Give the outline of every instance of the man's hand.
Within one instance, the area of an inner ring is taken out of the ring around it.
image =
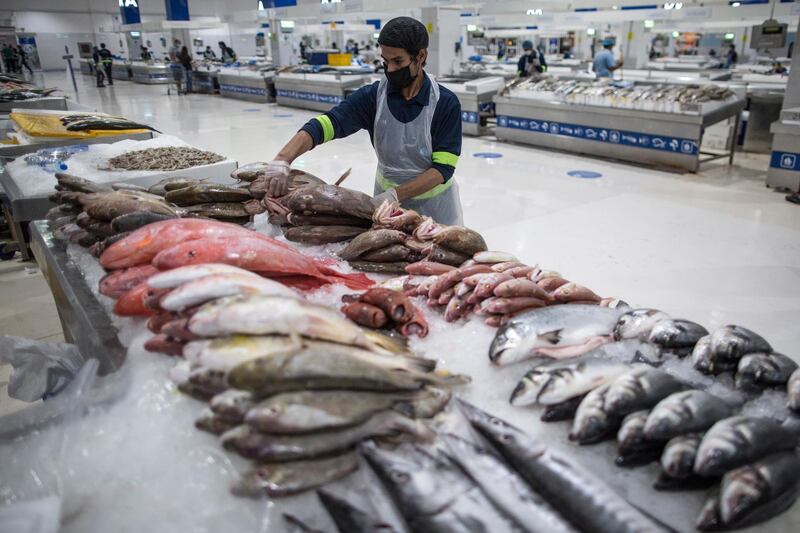
[[[288,191],[290,165],[287,161],[273,160],[263,169],[263,175],[269,180],[267,191],[268,197],[280,197],[286,195]]]
[[[380,207],[384,201],[388,200],[391,202],[399,202],[397,192],[395,188],[391,188],[386,191],[372,198],[372,202],[374,207]]]

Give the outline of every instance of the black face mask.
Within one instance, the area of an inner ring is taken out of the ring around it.
[[[388,82],[396,89],[401,89],[406,88],[412,84],[419,74],[412,76],[410,69],[410,63],[409,65],[395,71],[389,72],[388,68],[385,68],[385,72]]]

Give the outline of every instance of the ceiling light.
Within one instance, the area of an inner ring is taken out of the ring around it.
[[[735,34],[733,33],[726,33],[724,36],[725,40],[732,40],[735,38]]]
[[[588,28],[587,31],[587,35],[590,36],[594,36],[596,32],[597,31],[593,28]]]
[[[654,21],[652,20],[644,20],[644,27],[647,28],[653,28],[654,26]]]
[[[473,32],[477,30],[477,26],[472,24],[471,24],[467,26],[467,30],[470,32]]]
[[[680,35],[678,31],[673,31],[672,33],[672,37],[674,38],[678,38]]]

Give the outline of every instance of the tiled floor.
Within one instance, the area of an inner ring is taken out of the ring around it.
[[[800,355],[800,209],[764,186],[767,156],[737,155],[733,168],[719,162],[706,166],[699,174],[678,174],[574,155],[494,142],[491,138],[465,138],[457,172],[467,225],[481,232],[492,248],[514,252],[524,260],[555,269],[605,295],[614,295],[636,304],[660,308],[711,327],[734,321],[763,333],[777,349],[796,357]],[[272,158],[285,141],[316,113],[203,95],[168,96],[164,86],[145,86],[121,81],[105,89],[94,88],[92,78],[80,76],[77,100],[107,112],[150,123],[201,148],[216,151],[245,163]],[[59,328],[52,302],[42,278],[14,269],[0,271],[0,332],[42,338],[55,338]],[[371,193],[376,158],[366,133],[322,145],[295,163],[330,181],[352,166],[353,172],[345,185]],[[579,179],[566,175],[572,169],[593,170],[603,174],[600,179]],[[71,87],[64,74],[47,74],[47,85]],[[501,153],[500,159],[479,159],[472,154],[489,151]]]

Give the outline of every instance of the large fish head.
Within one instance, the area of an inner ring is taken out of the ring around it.
[[[363,510],[357,507],[350,502],[324,489],[319,489],[317,494],[320,501],[331,516],[339,529],[345,531],[380,531],[385,529],[392,532],[390,524],[381,521]]]
[[[701,435],[697,434],[690,434],[676,437],[670,440],[666,445],[660,461],[663,470],[670,476],[674,478],[680,478],[691,474],[693,470],[698,448],[701,440]]]
[[[720,488],[720,516],[724,524],[729,524],[737,521],[751,510],[763,500],[769,496],[769,489],[768,482],[759,472],[755,465],[748,465],[728,472],[724,477]]]
[[[715,491],[708,497],[699,514],[695,524],[698,530],[703,531],[716,531],[725,529],[720,516],[719,494]]]
[[[670,318],[667,314],[658,310],[646,308],[641,308],[628,311],[621,316],[613,329],[613,333],[615,340],[642,338],[647,338],[654,325],[659,321]]]
[[[520,360],[524,358],[526,354],[522,353],[522,346],[524,339],[513,320],[500,328],[494,338],[490,346],[489,354],[489,358],[492,363],[500,365],[506,364]]]
[[[541,393],[551,380],[551,376],[547,369],[534,368],[525,375],[519,382],[511,394],[510,401],[511,405],[518,406],[530,405],[536,402]]]
[[[543,454],[547,449],[544,444],[534,440],[517,428],[463,400],[457,398],[456,401],[461,411],[475,430],[505,455],[517,453],[529,457],[536,457]]]

